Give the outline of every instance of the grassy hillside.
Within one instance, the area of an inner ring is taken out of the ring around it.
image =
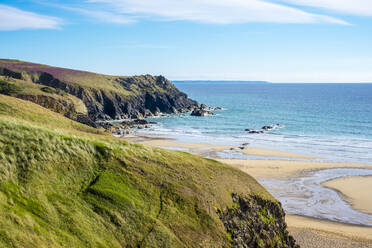
[[[218,247],[231,246],[231,235],[226,230],[217,212],[237,206],[233,204],[232,193],[244,195],[256,195],[277,205],[276,201],[249,175],[220,163],[181,152],[149,147],[123,141],[101,133],[95,129],[75,122],[30,102],[0,94],[0,247]],[[270,215],[269,210],[264,210],[264,214]]]

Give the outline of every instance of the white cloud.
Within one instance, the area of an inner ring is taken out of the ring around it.
[[[365,16],[372,16],[372,0],[278,0],[281,2],[291,3],[292,4],[306,6],[321,8],[348,14],[360,15]]]
[[[0,4],[0,30],[7,30],[30,29],[53,29],[57,28],[62,24],[58,18],[41,15],[34,13],[25,11],[6,5]]]
[[[61,8],[78,13],[104,22],[119,24],[127,24],[136,21],[132,19],[124,16],[109,12],[105,11],[97,10],[91,10],[80,8],[69,7],[65,6],[61,6],[55,5]]]
[[[127,14],[136,15],[141,15],[145,17],[154,17],[167,20],[183,20],[207,23],[227,24],[238,23],[259,22],[282,23],[329,23],[347,25],[349,24],[342,20],[328,16],[309,13],[295,8],[260,0],[168,0],[86,0],[92,3],[106,3],[113,7],[115,11]]]

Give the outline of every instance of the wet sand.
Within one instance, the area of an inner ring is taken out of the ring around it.
[[[229,164],[240,169],[256,178],[281,178],[293,176],[297,176],[300,172],[305,171],[336,168],[365,168],[372,169],[372,165],[359,164],[349,163],[332,163],[312,161],[304,161],[282,160],[263,160],[231,159],[217,159],[218,161]]]
[[[372,214],[372,177],[349,177],[345,178],[341,178],[333,180],[328,181],[322,184],[322,185],[340,192],[343,197],[349,204],[353,206],[353,208],[365,213]]]
[[[289,158],[295,158],[310,159],[314,159],[319,157],[300,154],[285,152],[267,149],[252,147],[246,147],[245,149],[241,150],[237,150],[237,151],[247,155],[262,156],[278,157]]]
[[[168,139],[158,139],[148,138],[150,139],[145,139],[139,142],[146,145],[155,146],[165,147],[184,148],[189,149],[191,153],[200,154],[209,152],[218,152],[226,150],[234,149],[234,151],[242,153],[246,155],[260,156],[267,157],[276,157],[291,158],[300,159],[298,158],[307,159],[314,159],[318,157],[299,154],[266,149],[246,146],[242,149],[238,148],[242,146],[213,145],[205,143],[180,142],[174,140]]]

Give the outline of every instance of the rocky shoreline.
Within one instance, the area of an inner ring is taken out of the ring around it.
[[[131,134],[136,130],[149,128],[158,123],[157,122],[149,121],[143,117],[141,118],[129,118],[122,120],[118,121],[106,120],[97,120],[94,124],[90,123],[91,127],[93,125],[99,128],[103,128],[107,132],[111,133],[114,135],[119,137]],[[180,113],[187,113],[191,116],[203,117],[206,116],[212,116],[217,115],[210,111],[219,111],[223,109],[220,107],[209,107],[204,104],[198,105],[191,110],[185,110]],[[157,116],[145,116],[148,117],[166,117],[170,114],[162,113],[157,113]]]

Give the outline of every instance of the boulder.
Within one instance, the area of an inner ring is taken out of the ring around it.
[[[191,116],[197,116],[201,117],[202,116],[215,115],[214,113],[200,108],[201,109],[194,109],[191,114]]]
[[[268,131],[274,129],[274,126],[263,126],[262,129],[266,131]]]

